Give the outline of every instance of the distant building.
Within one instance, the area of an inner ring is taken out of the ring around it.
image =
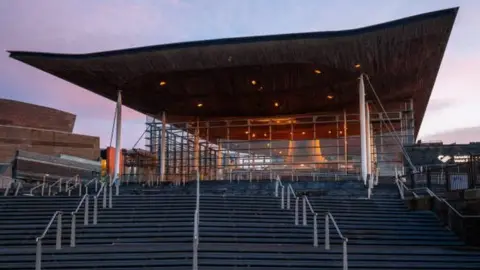
[[[14,165],[9,169],[3,171],[5,175],[15,174],[17,170],[23,170],[22,175],[29,174],[29,169],[33,174],[46,173],[61,176],[65,176],[76,171],[61,172],[51,166],[57,167],[61,165],[63,168],[76,167],[82,168],[86,164],[93,165],[86,160],[97,161],[100,155],[99,142],[99,137],[76,134],[72,133],[76,116],[70,113],[50,108],[7,99],[0,99],[0,163]],[[25,161],[34,159],[37,166],[29,165],[28,170]],[[21,156],[23,163],[18,163],[19,156]],[[37,164],[40,160],[44,161],[43,165]]]

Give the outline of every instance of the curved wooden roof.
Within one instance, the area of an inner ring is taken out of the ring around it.
[[[11,51],[9,56],[112,100],[116,100],[116,91],[121,88],[125,105],[146,114],[157,115],[165,109],[170,119],[189,119],[198,116],[203,119],[241,117],[264,117],[276,115],[294,115],[310,113],[341,111],[345,108],[352,111],[358,110],[357,78],[360,72],[368,74],[384,105],[413,98],[416,115],[416,129],[420,126],[454,22],[458,7],[419,15],[373,26],[346,31],[322,32],[236,38],[179,43],[88,54],[61,54]]]

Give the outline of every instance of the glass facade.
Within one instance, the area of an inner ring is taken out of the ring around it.
[[[296,177],[310,177],[314,175],[358,175],[360,170],[361,156],[359,129],[359,114],[345,113],[335,114],[315,114],[292,117],[282,117],[255,119],[238,119],[175,123],[164,125],[158,120],[147,116],[146,150],[157,155],[156,173],[161,174],[162,146],[162,129],[166,129],[165,144],[165,179],[178,181],[191,179],[198,168],[203,179],[269,179],[277,175]],[[370,162],[369,166],[381,176],[394,175],[395,168],[403,167],[403,157],[402,146],[413,144],[415,126],[412,102],[409,101],[389,108],[383,113],[370,109],[369,142]],[[197,140],[195,134],[199,134]]]

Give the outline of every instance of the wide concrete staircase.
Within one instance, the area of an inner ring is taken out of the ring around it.
[[[324,250],[324,215],[327,211],[332,214],[342,234],[348,238],[348,268],[356,269],[480,269],[480,252],[461,243],[453,233],[442,227],[430,211],[410,212],[389,185],[374,190],[373,198],[367,201],[364,186],[357,182],[295,182],[291,184],[299,199],[299,225],[295,227],[295,197],[290,198],[291,210],[281,209],[281,196],[273,197],[275,183],[271,181],[230,183],[226,181],[202,182],[202,192],[200,211],[199,269],[300,269],[342,269],[342,243],[332,222],[329,227],[331,250]],[[62,250],[55,250],[56,220],[43,241],[42,269],[192,269],[192,243],[195,202],[193,183],[183,187],[169,186],[148,189],[135,184],[121,189],[123,194],[113,198],[113,209],[99,209],[97,225],[91,224],[94,203],[90,200],[89,225],[83,225],[82,212],[78,214],[76,225],[76,247],[70,247],[71,218],[70,213],[77,207],[80,197],[0,197],[0,269],[35,269],[35,238],[41,234],[55,211],[63,210],[62,223]],[[307,226],[302,225],[302,193],[307,194],[314,210],[318,215],[318,247],[313,246],[313,216],[307,208]]]

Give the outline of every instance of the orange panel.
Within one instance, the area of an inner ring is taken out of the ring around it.
[[[113,175],[114,171],[115,161],[115,148],[113,147],[107,147],[106,151],[107,161],[107,171],[109,175]],[[124,158],[122,154],[120,157],[120,174],[123,174],[124,168],[125,167],[121,165],[124,163]]]

